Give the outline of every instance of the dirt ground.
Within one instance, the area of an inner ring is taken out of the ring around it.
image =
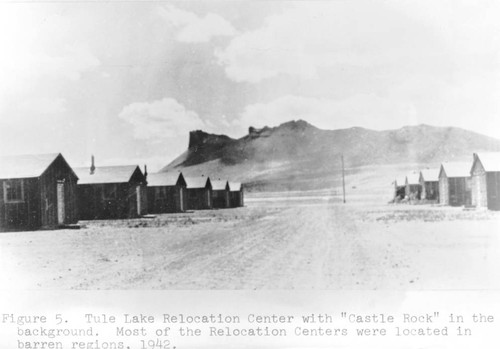
[[[466,210],[459,208],[407,204],[393,205],[360,196],[352,198],[345,204],[328,192],[312,192],[308,194],[301,193],[248,195],[245,208],[191,212],[182,214],[160,215],[153,219],[82,222],[83,229],[5,233],[0,234],[0,289],[339,289],[376,290],[492,289],[500,287],[500,212]]]

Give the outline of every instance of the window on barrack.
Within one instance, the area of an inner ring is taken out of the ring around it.
[[[103,196],[104,200],[115,200],[117,196],[117,191],[118,189],[116,184],[106,184],[105,186],[104,184]]]
[[[19,179],[15,180],[11,180],[5,181],[3,184],[4,188],[4,201],[7,203],[13,203],[24,202],[24,184],[23,180]]]

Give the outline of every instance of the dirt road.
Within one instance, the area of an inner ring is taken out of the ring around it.
[[[86,229],[8,233],[0,234],[0,284],[2,289],[44,289],[48,288],[67,289],[354,289],[363,290],[386,289],[490,289],[500,287],[500,258],[500,214],[493,212],[470,212],[460,209],[423,206],[408,206],[341,204],[337,200],[314,196],[309,198],[255,198],[244,208],[159,216],[155,219],[88,222]]]

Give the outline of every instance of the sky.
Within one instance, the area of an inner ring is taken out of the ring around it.
[[[146,164],[153,170],[158,170],[186,150],[190,131],[199,129],[236,138],[244,136],[249,127],[275,126],[291,120],[303,119],[322,129],[360,127],[381,130],[424,123],[439,126],[456,126],[500,139],[500,2],[495,0],[371,1],[176,1],[74,1],[34,2],[4,1],[0,3],[0,155],[60,152],[75,166],[88,165],[92,153],[97,165]]]

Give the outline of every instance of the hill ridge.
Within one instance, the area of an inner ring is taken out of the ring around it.
[[[362,166],[410,163],[435,164],[447,160],[463,160],[472,159],[472,153],[480,151],[500,151],[500,140],[460,128],[449,126],[434,126],[423,124],[406,126],[396,129],[378,131],[360,127],[332,130],[320,129],[301,119],[283,123],[275,127],[249,128],[248,133],[240,138],[236,139],[223,135],[215,135],[199,130],[190,132],[189,148],[183,154],[163,168],[161,172],[180,169],[189,174],[215,174],[219,177],[227,176],[236,180],[254,182],[271,180],[287,182],[299,181],[301,176],[306,176],[312,180],[323,177],[338,170],[338,160],[343,154],[347,168],[356,168]]]

